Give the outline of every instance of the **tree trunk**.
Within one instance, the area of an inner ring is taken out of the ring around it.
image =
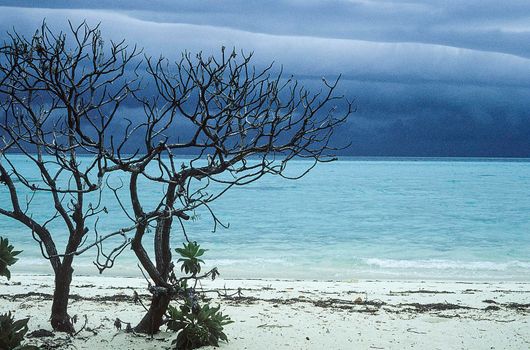
[[[64,264],[55,272],[55,287],[52,306],[51,325],[55,331],[64,332],[71,334],[75,332],[71,319],[67,312],[69,300],[70,288],[72,280],[73,270],[70,264]]]
[[[163,318],[166,311],[170,302],[170,298],[168,294],[164,293],[165,294],[153,295],[150,307],[149,309],[140,322],[134,329],[138,333],[150,334],[154,334],[159,332],[159,330],[163,323]]]
[[[167,310],[171,298],[168,294],[167,287],[157,284],[154,289],[150,307],[146,314],[140,322],[135,328],[135,332],[150,334],[154,334],[158,332],[160,327],[163,323],[163,319],[164,315]],[[171,216],[166,217],[161,217],[157,219],[157,226],[154,239],[154,245],[156,264],[156,268],[163,282],[167,284],[168,277],[170,272],[171,256],[169,239],[172,220]]]

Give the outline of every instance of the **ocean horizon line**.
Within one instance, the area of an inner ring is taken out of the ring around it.
[[[419,156],[380,155],[330,155],[329,158],[336,158],[335,161],[438,161],[443,162],[458,161],[467,162],[471,161],[482,162],[530,162],[530,155],[527,157],[503,156]],[[176,153],[175,155],[180,159],[199,159],[203,158],[206,159],[205,155],[197,158],[198,154]],[[4,153],[6,154],[25,156],[23,152],[9,151]],[[301,157],[296,157],[291,160],[298,161],[311,161]],[[91,156],[93,154],[87,153],[81,153],[77,155],[83,157]],[[134,155],[134,153],[122,153],[121,156],[126,157]],[[250,159],[257,159],[261,158],[259,155],[247,157]],[[141,155],[145,153],[138,153],[137,155]]]

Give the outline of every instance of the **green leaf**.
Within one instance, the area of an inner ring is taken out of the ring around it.
[[[32,346],[26,345],[22,346],[21,343],[23,341],[24,337],[28,330],[27,324],[29,320],[28,318],[15,321],[10,313],[0,315],[0,349],[13,350],[26,350],[35,349],[37,348]]]
[[[9,271],[8,267],[16,263],[18,259],[14,257],[22,252],[20,251],[14,251],[14,246],[10,245],[8,239],[3,239],[5,238],[0,237],[0,276],[5,276],[9,281],[11,277],[10,269]]]
[[[195,275],[201,272],[202,269],[201,264],[204,264],[204,261],[198,257],[200,257],[208,250],[200,248],[200,245],[195,242],[189,242],[187,243],[183,243],[183,248],[176,248],[175,251],[182,257],[177,260],[177,262],[182,264],[180,270],[185,273]]]

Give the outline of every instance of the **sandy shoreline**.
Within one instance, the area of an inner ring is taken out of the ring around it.
[[[354,280],[348,281],[225,280],[220,279],[213,282],[209,281],[203,284],[204,289],[226,288],[227,294],[232,294],[241,288],[241,297],[224,297],[212,292],[206,294],[236,321],[225,329],[231,343],[221,345],[222,349],[468,349],[530,349],[530,282],[463,282]],[[117,330],[112,326],[116,317],[135,324],[143,314],[142,306],[133,303],[133,291],[146,295],[145,280],[135,278],[89,277],[74,277],[70,313],[78,316],[77,328],[81,328],[87,315],[86,328],[73,338],[62,335],[31,341],[38,344],[45,342],[67,349],[168,349],[175,334],[162,332],[151,339]],[[42,328],[50,329],[48,321],[52,280],[51,276],[14,275],[10,282],[0,284],[0,312],[15,311],[17,318],[30,317],[30,331]]]

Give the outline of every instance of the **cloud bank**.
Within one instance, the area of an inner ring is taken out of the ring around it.
[[[89,3],[78,1],[40,1],[37,9],[33,1],[0,1],[0,32],[2,36],[14,27],[28,36],[44,18],[55,28],[66,28],[68,18],[75,23],[85,19],[91,23],[101,23],[105,37],[137,43],[151,54],[177,58],[183,50],[218,53],[221,46],[255,52],[255,61],[258,66],[274,61],[310,87],[316,87],[322,76],[333,77],[342,74],[341,92],[356,100],[358,110],[339,134],[339,141],[352,141],[352,147],[345,152],[354,155],[438,156],[530,156],[530,45],[530,2],[512,1],[502,4],[497,1],[369,1],[349,1],[285,0],[270,3],[251,1],[167,1],[93,1]]]

